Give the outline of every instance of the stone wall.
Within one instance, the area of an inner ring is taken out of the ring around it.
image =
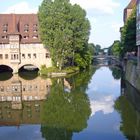
[[[132,61],[128,61],[126,65],[125,74],[125,79],[133,86],[140,91],[140,70],[138,66]]]

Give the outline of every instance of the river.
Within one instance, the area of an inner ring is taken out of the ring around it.
[[[140,139],[140,93],[136,90],[128,83],[122,80],[121,70],[114,67],[97,67],[80,73],[70,77],[60,78],[53,78],[53,79],[37,76],[37,73],[21,73],[18,75],[13,75],[9,73],[1,73],[0,76],[0,140],[131,140]]]

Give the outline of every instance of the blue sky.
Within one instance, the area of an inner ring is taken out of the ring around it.
[[[78,4],[87,11],[87,17],[89,18],[91,25],[91,32],[89,41],[90,43],[99,44],[103,47],[102,48],[110,46],[114,41],[120,39],[120,36],[119,29],[123,24],[123,10],[127,5],[130,1],[131,0],[70,0],[72,4],[76,3]],[[36,13],[39,5],[40,5],[43,0],[0,0],[0,13]]]

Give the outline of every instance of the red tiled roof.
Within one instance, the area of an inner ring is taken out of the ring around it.
[[[125,8],[128,9],[133,9],[136,4],[137,0],[131,0],[127,7]]]
[[[20,43],[41,43],[40,38],[38,34],[38,18],[36,14],[0,14],[0,43],[7,43],[9,42],[8,37],[9,34],[19,34],[21,38]]]

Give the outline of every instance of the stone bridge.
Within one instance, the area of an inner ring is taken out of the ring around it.
[[[94,56],[93,59],[94,62],[99,62],[97,64],[101,66],[117,66],[122,67],[123,65],[123,63],[119,60],[120,59],[116,57],[111,55],[96,55],[98,56]]]

